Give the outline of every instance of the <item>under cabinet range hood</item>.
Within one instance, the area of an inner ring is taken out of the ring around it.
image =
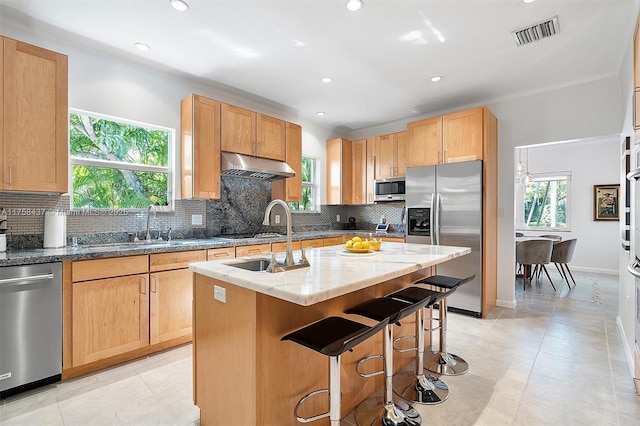
[[[221,152],[221,174],[225,176],[230,176],[257,179],[271,181],[293,177],[295,176],[295,171],[285,162],[269,159],[256,157],[235,153],[225,152]]]

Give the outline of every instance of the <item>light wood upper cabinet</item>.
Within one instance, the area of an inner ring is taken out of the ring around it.
[[[278,119],[235,106],[223,103],[221,107],[221,150],[276,160],[285,161],[286,153],[286,122]]]
[[[220,126],[221,102],[192,94],[181,101],[181,127],[180,131],[181,147],[181,195],[183,199],[195,198],[214,199],[219,199],[221,194],[220,185]]]
[[[442,117],[439,116],[407,124],[408,144],[407,167],[413,167],[441,164],[442,158]]]
[[[487,121],[492,115],[485,106],[453,113],[409,123],[407,127],[408,136],[407,155],[407,166],[413,167],[482,159]]]
[[[326,147],[326,183],[327,187],[326,196],[326,204],[330,205],[343,204],[352,204],[352,150],[351,141],[340,138],[327,140]]]
[[[224,103],[221,104],[221,150],[249,155],[255,155],[256,129],[256,113],[242,108]]]
[[[17,191],[63,193],[68,192],[68,59],[65,55],[8,38],[0,37],[3,53],[0,57],[0,100],[2,107],[2,119],[0,123],[0,145],[2,173],[0,177],[0,190]]]
[[[291,178],[277,180],[272,182],[272,199],[281,199],[287,202],[302,202],[302,129],[299,125],[287,122],[286,125],[286,155],[285,160],[287,164],[293,168],[295,172],[295,176]]]
[[[365,204],[367,201],[367,139],[362,139],[352,142],[352,204]]]
[[[375,138],[375,150],[376,168],[375,179],[389,178],[394,177],[401,177],[405,175],[406,167],[407,132],[399,132],[391,134],[382,135]]]
[[[445,163],[457,162],[474,160],[483,158],[483,118],[485,108],[481,107],[473,109],[449,114],[443,116],[443,143],[444,151],[443,158]]]
[[[286,122],[282,120],[261,114],[257,114],[257,127],[256,131],[257,135],[256,150],[255,156],[272,159],[281,161],[285,161],[286,157]]]

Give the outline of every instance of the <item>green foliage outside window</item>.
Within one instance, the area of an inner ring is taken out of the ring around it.
[[[558,229],[567,227],[567,198],[568,180],[535,180],[524,187],[524,219],[523,223],[526,228],[543,228]]]
[[[70,113],[70,149],[73,185],[73,208],[145,208],[151,204],[168,205],[170,133],[166,130],[149,128],[137,125],[79,113]]]
[[[290,209],[293,211],[315,211],[315,205],[314,198],[315,200],[316,183],[314,182],[315,170],[315,160],[308,157],[302,157],[302,201],[300,202],[289,203]]]

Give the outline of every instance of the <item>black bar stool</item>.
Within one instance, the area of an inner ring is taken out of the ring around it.
[[[444,295],[439,301],[439,320],[440,324],[439,341],[439,351],[434,351],[426,362],[426,369],[432,372],[443,375],[460,375],[466,373],[469,367],[467,362],[462,358],[454,354],[447,352],[446,345],[447,317],[447,297],[453,293],[458,287],[473,280],[476,276],[475,274],[469,277],[461,279],[448,276],[436,275],[419,280],[414,283],[432,286],[441,290]]]
[[[339,426],[341,417],[341,389],[340,385],[341,373],[341,354],[357,345],[375,334],[387,326],[389,318],[384,318],[377,324],[372,327],[341,317],[328,317],[317,322],[304,327],[281,338],[281,340],[290,340],[325,355],[329,356],[329,388],[313,391],[301,398],[294,409],[294,414],[298,422],[305,423],[329,417],[331,426]],[[329,393],[329,412],[310,417],[301,417],[298,412],[302,404],[310,398],[321,393]]]
[[[394,343],[404,338],[416,338],[416,347],[404,349],[394,349],[399,352],[404,352],[413,350],[417,351],[415,366],[415,371],[401,371],[394,375],[393,389],[396,394],[407,400],[422,404],[436,404],[445,401],[449,395],[449,388],[441,379],[429,374],[425,374],[424,361],[425,331],[430,331],[435,329],[425,329],[425,320],[424,309],[418,309],[416,313],[415,336],[404,336],[396,339]],[[447,293],[426,289],[416,286],[412,286],[386,296],[386,297],[410,303],[419,303],[425,300],[429,300],[423,308],[430,308],[447,295]]]
[[[361,425],[408,426],[420,425],[422,420],[417,410],[404,401],[398,400],[394,401],[393,396],[392,378],[393,372],[393,324],[419,310],[428,303],[431,296],[429,298],[413,304],[389,298],[377,298],[359,305],[346,311],[347,314],[357,314],[378,321],[384,318],[389,318],[389,323],[384,327],[383,350],[383,355],[372,355],[359,361],[356,368],[361,377],[370,377],[381,374],[385,374],[384,395],[383,400],[373,397],[364,401],[356,407],[355,416],[356,424]],[[383,358],[384,366],[382,371],[370,373],[364,373],[359,370],[361,364],[372,359],[378,359]]]

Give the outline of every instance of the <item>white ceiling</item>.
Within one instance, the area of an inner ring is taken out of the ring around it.
[[[187,12],[177,12],[164,0],[0,0],[0,18],[33,28],[47,28],[56,32],[56,36],[126,57],[166,66],[195,77],[223,84],[296,110],[301,118],[347,133],[351,131],[412,116],[461,107],[619,74],[622,60],[635,24],[636,0],[540,0],[527,4],[519,0],[437,0],[423,1],[401,0],[364,0],[364,7],[358,12],[347,12],[344,0],[186,0],[190,6]],[[559,16],[560,34],[523,47],[516,46],[510,31],[551,18]],[[148,52],[136,51],[133,42],[143,42],[152,47]],[[434,75],[444,76],[442,81],[434,83],[428,79]],[[320,82],[325,75],[334,78],[330,84]],[[317,111],[327,112],[324,117],[317,117]]]

